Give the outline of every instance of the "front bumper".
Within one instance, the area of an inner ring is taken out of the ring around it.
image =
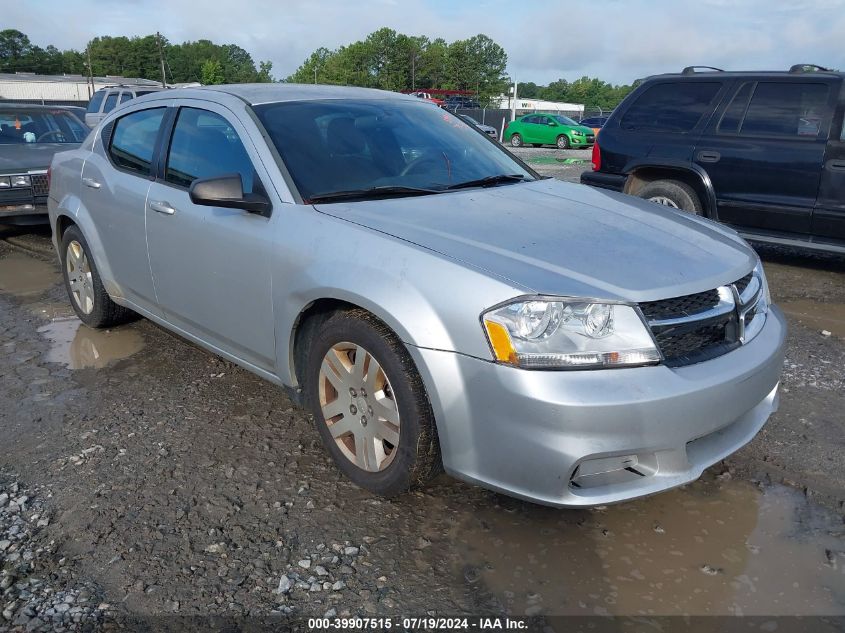
[[[663,366],[591,371],[531,371],[500,365],[459,354],[411,347],[410,351],[422,375],[437,419],[444,467],[450,475],[514,496],[553,506],[580,507],[618,502],[668,489],[698,479],[704,469],[730,455],[753,438],[778,406],[777,388],[784,355],[786,329],[783,314],[773,306],[762,331],[749,343],[723,356],[679,369]]]

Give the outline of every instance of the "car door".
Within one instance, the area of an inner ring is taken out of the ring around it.
[[[739,227],[774,232],[785,232],[810,235],[813,209],[818,192],[830,119],[830,88],[827,82],[803,78],[799,80],[784,79],[740,82],[734,96],[718,120],[713,122],[696,145],[693,161],[708,174],[715,192],[719,219]]]
[[[541,117],[533,115],[522,119],[522,128],[520,131],[523,136],[523,141],[527,143],[540,143],[538,129],[539,127],[538,122]]]
[[[836,118],[836,124],[831,131],[830,138],[827,144],[818,197],[813,215],[812,230],[813,235],[821,240],[845,240],[845,103],[839,109]]]
[[[244,127],[231,111],[221,105],[191,100],[179,102],[169,141],[163,148],[156,181],[150,189],[146,208],[148,249],[157,299],[166,319],[174,326],[239,359],[261,369],[272,371],[275,365],[275,344],[270,265],[273,241],[270,217],[233,209],[194,205],[189,197],[189,186],[194,180],[236,173],[241,175],[245,193],[264,190],[262,182],[270,182]]]
[[[557,140],[557,136],[562,130],[560,125],[553,118],[546,116],[539,116],[538,133],[539,142],[545,144],[555,144]]]
[[[134,110],[106,124],[99,134],[93,150],[86,158],[82,172],[81,199],[96,227],[113,282],[113,287],[106,286],[110,293],[122,296],[140,307],[157,312],[145,237],[145,210],[147,194],[151,184],[153,156],[166,110],[163,105]]]

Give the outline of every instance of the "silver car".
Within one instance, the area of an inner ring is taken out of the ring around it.
[[[78,149],[55,156],[49,206],[55,244],[73,306],[83,323],[107,327],[139,314],[287,389],[294,400],[308,407],[328,451],[348,478],[370,491],[391,496],[423,484],[439,472],[522,498],[557,506],[587,506],[624,500],[684,484],[752,439],[776,408],[786,329],[782,313],[771,304],[765,276],[756,254],[731,230],[701,218],[614,193],[542,178],[508,152],[452,114],[409,96],[357,88],[262,84],[164,91],[134,100],[109,115]]]

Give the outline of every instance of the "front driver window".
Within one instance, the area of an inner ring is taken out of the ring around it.
[[[179,111],[170,146],[167,163],[165,181],[183,187],[189,187],[193,180],[211,178],[236,173],[241,175],[244,193],[252,193],[255,174],[251,161],[235,129],[225,118],[213,112],[183,106]]]

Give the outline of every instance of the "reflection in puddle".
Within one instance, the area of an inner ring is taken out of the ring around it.
[[[47,361],[61,363],[73,369],[92,368],[101,368],[114,361],[128,357],[141,350],[144,344],[142,336],[132,328],[123,328],[112,330],[95,330],[83,325],[76,317],[53,321],[37,330],[51,341],[51,347],[47,355]]]
[[[29,297],[43,293],[53,285],[58,282],[60,278],[55,266],[39,259],[16,253],[12,253],[0,260],[0,291],[12,294],[18,297]]]
[[[785,487],[767,487],[763,492],[747,482],[729,482],[722,484],[698,482],[685,488],[635,502],[593,510],[563,511],[516,503],[512,514],[499,507],[478,512],[459,525],[453,536],[463,554],[463,577],[482,582],[512,614],[579,615],[790,615],[845,614],[845,546],[841,519],[810,505],[800,493]]]
[[[813,329],[829,331],[833,334],[845,338],[845,304],[839,303],[827,303],[810,300],[785,301],[777,304],[784,312]]]

